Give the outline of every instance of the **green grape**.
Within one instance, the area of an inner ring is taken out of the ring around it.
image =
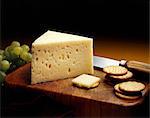
[[[20,53],[20,58],[24,60],[25,61],[29,60],[28,59],[28,52],[24,51],[22,51],[21,55]]]
[[[9,46],[5,48],[4,53],[5,55],[5,51],[8,51],[9,47]]]
[[[4,55],[6,56],[6,60],[11,61],[14,59],[18,57],[13,51],[14,47],[13,49],[13,46],[9,46],[5,48]]]
[[[1,61],[0,62],[0,72],[2,70]]]
[[[20,45],[21,44],[17,41],[13,41],[11,44],[12,47],[19,47]]]
[[[3,53],[3,55],[0,56],[2,56],[2,60],[6,59],[6,57]]]
[[[0,63],[3,59],[3,56],[1,54],[0,57]]]
[[[20,56],[18,54],[17,56],[13,50],[10,52],[10,56],[11,60],[12,61]]]
[[[2,84],[4,82],[6,74],[4,72],[0,71],[0,84]]]
[[[8,46],[7,49],[8,47],[8,52],[10,52],[15,48],[12,46]]]
[[[12,61],[13,59],[16,59],[19,55],[17,53],[21,53],[18,50],[19,47],[13,47],[13,46],[9,46],[5,48],[4,54],[6,57],[7,60]],[[22,49],[19,49],[22,50]],[[22,48],[20,47],[20,48]]]
[[[28,58],[27,62],[31,62],[32,58],[32,54],[30,53],[29,52],[27,58]]]
[[[27,62],[30,62],[32,58],[32,57],[31,53],[29,53],[25,51],[23,51],[20,56],[21,58],[22,59]]]
[[[23,50],[28,52],[30,50],[29,46],[24,44],[24,45],[21,46],[21,47]]]
[[[3,55],[4,54],[4,50],[1,50],[0,48],[0,55]]]
[[[10,68],[10,64],[9,61],[5,60],[1,61],[1,70],[5,72]]]
[[[6,47],[4,53],[5,58],[10,61],[11,60],[11,56],[9,52],[9,47]]]
[[[16,55],[19,56],[21,53],[22,52],[22,48],[20,47],[13,47],[15,48],[11,51]]]
[[[2,60],[6,58],[6,56],[4,54],[4,50],[0,50],[0,55],[2,56]],[[1,61],[1,56],[0,59]]]

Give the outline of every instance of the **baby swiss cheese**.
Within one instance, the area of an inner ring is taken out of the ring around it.
[[[56,32],[52,31],[48,31],[45,33],[37,39],[32,43],[32,54],[31,73],[31,84],[34,84],[44,82],[51,81],[73,77],[75,77],[82,74],[93,74],[93,39],[76,35],[69,34]]]

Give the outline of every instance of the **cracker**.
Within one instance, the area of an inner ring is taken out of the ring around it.
[[[121,91],[128,92],[133,92],[131,93],[136,92],[137,92],[141,91],[145,89],[145,85],[143,83],[134,81],[126,81],[128,82],[124,82],[120,83],[119,88]]]
[[[123,75],[127,73],[128,71],[125,67],[119,66],[108,66],[104,68],[103,67],[103,71],[108,74],[115,75]]]
[[[110,75],[108,76],[117,80],[127,80],[131,78],[132,78],[133,74],[132,72],[128,71],[127,72],[127,73],[123,75],[115,76],[117,75]]]
[[[124,95],[131,96],[141,96],[143,94],[140,92],[133,93],[129,92],[121,91],[119,88],[120,84],[117,84],[114,86],[114,90],[119,93]]]
[[[114,84],[116,84],[127,81],[132,80],[134,80],[130,78],[128,79],[116,79],[109,76],[111,75],[106,75],[105,78],[105,80],[110,82]]]
[[[117,84],[114,86],[114,90],[119,93],[123,94],[123,93],[119,88],[119,84]]]
[[[98,82],[94,84],[91,88],[97,87],[99,84],[99,82]]]
[[[115,95],[121,98],[126,99],[131,99],[129,100],[137,99],[141,97],[140,95],[134,96],[130,96],[122,94],[118,92],[115,92]]]

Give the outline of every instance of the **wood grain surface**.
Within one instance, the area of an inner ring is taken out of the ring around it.
[[[31,64],[29,64],[31,63],[27,64],[13,72],[9,74],[6,78],[6,83],[15,87],[21,87],[30,89],[37,90],[49,93],[55,93],[64,95],[68,95],[85,99],[87,99],[100,102],[113,104],[123,106],[131,106],[139,104],[143,101],[144,97],[139,98],[141,99],[133,100],[127,100],[121,99],[115,96],[113,92],[113,86],[108,84],[104,82],[105,78],[105,73],[99,70],[95,70],[94,73],[94,75],[100,77],[101,79],[99,86],[95,88],[91,89],[86,89],[80,88],[73,86],[71,81],[73,78],[66,79],[43,83],[31,85],[30,83],[31,77]],[[148,88],[146,88],[144,92],[143,90],[143,97],[148,89]],[[148,87],[148,85],[146,86]]]

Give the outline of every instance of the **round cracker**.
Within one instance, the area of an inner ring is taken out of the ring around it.
[[[145,89],[145,85],[143,83],[134,81],[126,81],[128,82],[123,82],[119,84],[119,89],[122,91],[129,92],[133,92],[131,93],[136,92],[137,92],[141,91]]]
[[[138,96],[129,96],[122,94],[118,92],[115,92],[115,95],[121,98],[126,99],[131,99],[129,100],[137,99],[141,97],[140,95]]]
[[[128,71],[127,72],[127,73],[123,75],[118,76],[112,75],[110,75],[108,76],[117,80],[127,80],[131,78],[132,78],[133,74],[132,72]]]
[[[111,82],[116,84],[127,81],[132,80],[131,78],[125,79],[118,79],[110,77],[110,75],[106,75],[105,78],[107,80]]]
[[[124,95],[131,96],[141,96],[142,95],[141,91],[135,93],[134,91],[134,93],[122,91],[119,89],[120,83],[118,85],[117,83],[114,87],[114,89],[115,91]]]
[[[119,66],[108,66],[104,68],[103,67],[103,71],[108,74],[115,75],[123,75],[127,73],[128,71],[125,67]]]
[[[119,88],[119,84],[117,84],[114,86],[114,90],[119,93],[123,94],[123,93]]]

